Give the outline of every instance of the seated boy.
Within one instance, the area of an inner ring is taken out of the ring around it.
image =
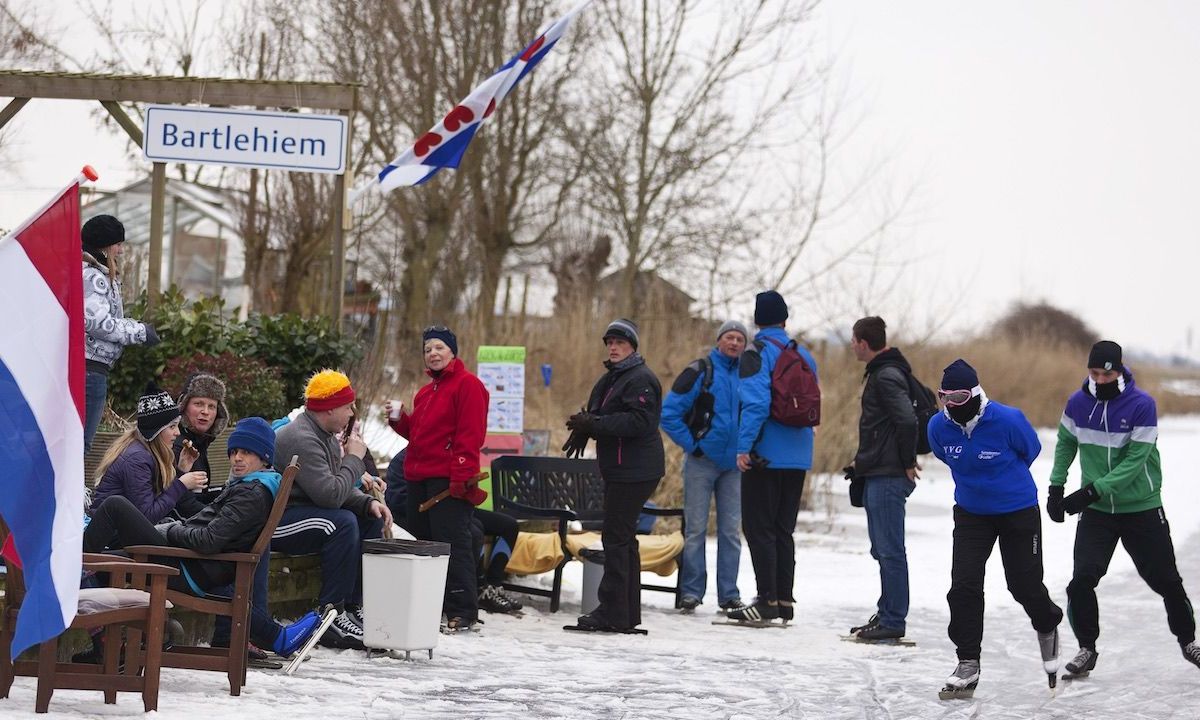
[[[240,420],[227,443],[232,473],[228,485],[212,503],[184,522],[155,526],[123,496],[111,496],[98,507],[84,533],[84,552],[94,552],[134,545],[151,545],[187,548],[204,554],[250,551],[267,520],[282,477],[271,469],[275,436],[269,424],[261,418],[251,417]],[[298,650],[319,626],[320,618],[316,612],[310,612],[289,626],[277,624],[266,610],[252,605],[250,623],[250,637],[255,644],[287,657]],[[179,568],[181,574],[169,579],[169,589],[201,596],[209,591],[231,585],[236,568],[232,562],[155,557],[154,561]]]

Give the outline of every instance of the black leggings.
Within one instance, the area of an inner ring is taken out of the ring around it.
[[[503,513],[475,508],[473,515],[473,536],[476,556],[480,558],[480,578],[484,584],[498,586],[503,584],[506,576],[506,567],[517,541],[519,527],[515,518]],[[490,558],[486,564],[485,571],[482,555],[483,536],[490,535],[496,538]]]

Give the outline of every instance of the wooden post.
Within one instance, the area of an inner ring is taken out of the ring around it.
[[[345,212],[346,192],[345,176],[342,174],[335,177],[333,231],[332,236],[329,286],[330,294],[330,311],[334,327],[340,331],[342,327],[344,294],[345,262],[345,240],[343,222]]]
[[[147,309],[152,310],[156,305],[161,289],[162,251],[164,220],[165,188],[165,163],[154,162],[152,173],[152,188],[148,264],[147,293]]]
[[[29,102],[30,98],[26,97],[14,97],[0,112],[0,128],[3,128],[9,121],[13,117]]]
[[[176,276],[178,228],[178,219],[179,203],[178,198],[173,196],[172,201],[172,223],[170,232],[171,236],[171,246],[168,257],[168,266],[167,283],[169,288],[175,282]]]

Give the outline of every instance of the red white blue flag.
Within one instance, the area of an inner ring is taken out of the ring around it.
[[[514,86],[546,56],[569,27],[573,20],[592,0],[583,0],[563,16],[548,26],[520,52],[515,55],[494,74],[478,86],[445,116],[443,120],[417,139],[413,145],[381,170],[377,177],[376,187],[382,191],[424,183],[443,168],[457,168],[468,145],[482,124],[488,119]],[[356,198],[365,188],[361,188],[356,193]]]
[[[10,528],[10,542],[5,548],[5,560],[15,563],[14,550],[24,571],[26,595],[20,611],[11,650],[13,658],[27,648],[61,634],[76,616],[81,569],[84,490],[83,486],[84,346],[82,271],[80,248],[79,182],[80,177],[13,233],[0,240],[0,307],[8,308],[0,336],[0,514]]]

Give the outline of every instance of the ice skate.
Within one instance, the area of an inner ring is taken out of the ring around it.
[[[1194,641],[1181,645],[1182,655],[1191,663],[1200,667],[1200,644]]]
[[[849,633],[851,635],[855,635],[874,626],[879,624],[879,618],[878,613],[874,614],[862,625],[851,627]]]
[[[968,699],[972,697],[979,680],[980,670],[979,659],[960,660],[954,672],[947,678],[945,686],[939,693],[939,698],[943,700],[956,699]]]
[[[1047,633],[1038,632],[1038,641],[1044,669],[1048,677],[1048,684],[1050,688],[1055,688],[1057,684],[1057,674],[1059,667],[1059,640],[1057,628]]]
[[[1073,659],[1066,664],[1063,679],[1070,680],[1087,677],[1091,670],[1095,668],[1098,657],[1098,652],[1092,648],[1081,647]]]

